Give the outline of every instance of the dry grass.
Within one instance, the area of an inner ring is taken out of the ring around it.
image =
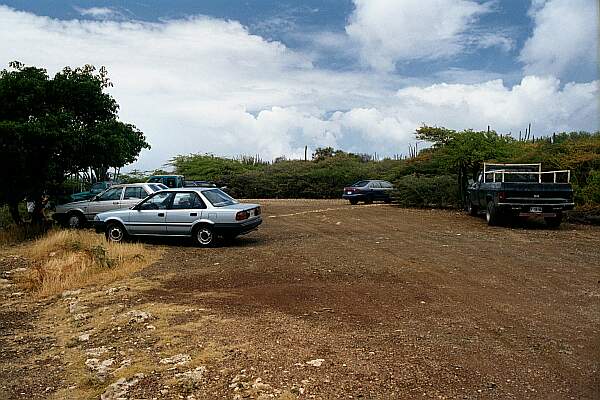
[[[0,228],[0,247],[16,245],[22,242],[37,238],[43,235],[48,230],[44,227],[39,225],[33,225],[29,224],[19,225],[12,224],[8,226]]]
[[[91,231],[81,230],[52,230],[45,236],[23,246],[21,252],[34,266],[18,281],[24,288],[43,297],[57,294],[69,289],[73,289],[87,286],[105,284],[127,276],[141,269],[158,258],[162,251],[159,247],[151,247],[138,243],[125,243],[117,244],[107,242],[104,237]]]

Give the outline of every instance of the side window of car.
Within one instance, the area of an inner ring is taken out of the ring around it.
[[[167,178],[165,184],[170,188],[175,188],[176,186],[176,180],[173,178]]]
[[[195,209],[205,209],[206,207],[205,203],[204,202],[197,193],[193,193],[192,196],[192,208]]]
[[[158,193],[144,202],[139,206],[139,209],[144,210],[158,210],[167,209],[170,205],[173,194],[172,192],[161,192],[163,193]]]
[[[125,190],[124,199],[142,199],[146,197],[147,195],[145,191],[144,191],[142,187],[127,187]]]
[[[197,194],[192,192],[183,192],[181,193],[176,193],[172,203],[171,209],[201,209],[206,208],[204,204]]]
[[[379,182],[372,182],[370,185],[370,187],[376,189],[381,188],[381,186]]]
[[[102,201],[112,201],[119,200],[121,199],[121,195],[123,188],[112,188],[100,195],[99,200]]]

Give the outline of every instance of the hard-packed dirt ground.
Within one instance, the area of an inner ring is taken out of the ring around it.
[[[600,228],[581,225],[566,225],[552,231],[535,222],[514,227],[488,227],[484,221],[459,212],[402,209],[389,205],[351,206],[341,201],[263,200],[264,222],[260,229],[223,247],[202,250],[179,240],[146,240],[147,246],[166,246],[165,256],[132,278],[103,287],[87,287],[55,298],[41,299],[20,291],[11,278],[29,265],[6,249],[0,263],[2,308],[0,312],[0,399],[134,398],[139,399],[302,398],[388,399],[429,398],[600,399]]]

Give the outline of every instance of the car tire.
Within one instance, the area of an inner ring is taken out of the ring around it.
[[[478,207],[473,204],[472,201],[468,200],[467,210],[470,216],[477,216],[478,214]]]
[[[494,201],[490,201],[487,205],[486,216],[486,220],[488,225],[491,226],[495,226],[499,224],[500,220],[500,216],[498,211],[493,202]]]
[[[546,225],[551,228],[557,228],[561,225],[563,218],[562,214],[558,213],[556,217],[548,217],[544,218]]]
[[[113,222],[108,224],[106,228],[105,235],[107,241],[115,243],[120,243],[126,240],[128,235],[125,229],[121,223]]]
[[[79,212],[71,212],[67,214],[67,217],[65,221],[65,225],[67,228],[76,229],[83,228],[85,224],[85,217]]]
[[[373,202],[373,198],[370,196],[365,199],[365,204],[372,204]]]
[[[384,200],[384,201],[386,204],[390,204],[392,201],[390,197],[386,197]]]
[[[349,201],[351,205],[356,205],[358,204],[358,200],[356,199],[350,199]]]
[[[195,228],[192,236],[196,244],[201,247],[214,247],[216,240],[216,235],[213,229],[210,225],[204,224]]]

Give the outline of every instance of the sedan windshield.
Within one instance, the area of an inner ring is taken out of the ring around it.
[[[221,190],[219,189],[212,189],[210,190],[206,190],[202,192],[202,193],[211,204],[216,207],[229,206],[227,205],[237,204],[238,202],[234,199]]]

